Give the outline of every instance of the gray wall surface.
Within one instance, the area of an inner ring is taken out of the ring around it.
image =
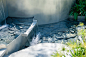
[[[7,9],[6,0],[0,0],[0,22],[4,20],[8,17],[8,13]]]
[[[68,14],[72,4],[73,4],[75,0],[7,0],[8,4],[7,2],[8,8],[8,12],[9,16],[14,17],[30,17],[34,16],[34,18],[38,20],[38,24],[46,24],[60,21],[66,19],[68,16]]]
[[[57,22],[61,21],[68,18],[68,14],[72,4],[73,4],[75,0],[4,0],[0,0],[0,22],[4,20],[5,19],[7,19],[5,18],[9,16],[12,17],[30,17],[34,16],[34,18],[38,20],[38,24],[45,24]],[[3,1],[3,3],[1,2]]]

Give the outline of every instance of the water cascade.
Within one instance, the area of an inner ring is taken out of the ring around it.
[[[32,46],[38,44],[38,42],[41,36],[40,32],[35,36],[37,37],[33,37],[32,42],[30,42],[31,47]]]

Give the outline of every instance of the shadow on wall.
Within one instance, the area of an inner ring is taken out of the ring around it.
[[[69,10],[71,7],[71,6],[75,0],[8,0],[8,11],[9,9],[8,13],[9,11],[9,16],[14,17],[28,17],[35,16],[35,19],[37,19],[39,24],[44,24],[56,22],[63,20],[63,18],[66,19],[69,12]]]

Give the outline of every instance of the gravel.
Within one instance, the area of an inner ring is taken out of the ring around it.
[[[38,31],[41,32],[41,36],[42,35],[39,41],[39,43],[61,43],[63,41],[65,43],[71,40],[72,41],[77,39],[76,34],[77,29],[76,31],[76,25],[80,22],[76,21],[78,22],[74,21],[66,20],[64,21],[63,21],[56,23],[49,24],[43,25],[38,26]],[[74,22],[74,23],[73,24],[73,22]]]

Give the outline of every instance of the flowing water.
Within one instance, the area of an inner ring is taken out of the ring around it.
[[[26,32],[26,31],[30,26],[32,22],[25,22],[29,24],[26,25],[24,23],[25,21],[23,23],[22,20],[25,20],[27,19],[22,19],[21,21],[21,17],[20,19],[14,19],[13,17],[12,22],[8,20],[12,20],[9,18],[7,20],[7,24],[9,25],[2,25],[0,28],[0,44],[6,44],[7,45],[8,44],[15,39],[21,34],[25,32]],[[22,23],[19,22],[20,20],[21,22]],[[17,22],[18,22],[18,23],[17,24]]]
[[[34,45],[38,44],[38,42],[41,36],[41,35],[40,31],[36,36],[37,37],[33,37],[32,41],[30,43],[31,46]]]
[[[2,0],[0,2],[0,14],[1,18],[0,16],[1,19],[5,19],[5,21],[4,25],[0,25],[0,30],[6,28],[8,26],[6,22],[4,9],[3,2]]]

